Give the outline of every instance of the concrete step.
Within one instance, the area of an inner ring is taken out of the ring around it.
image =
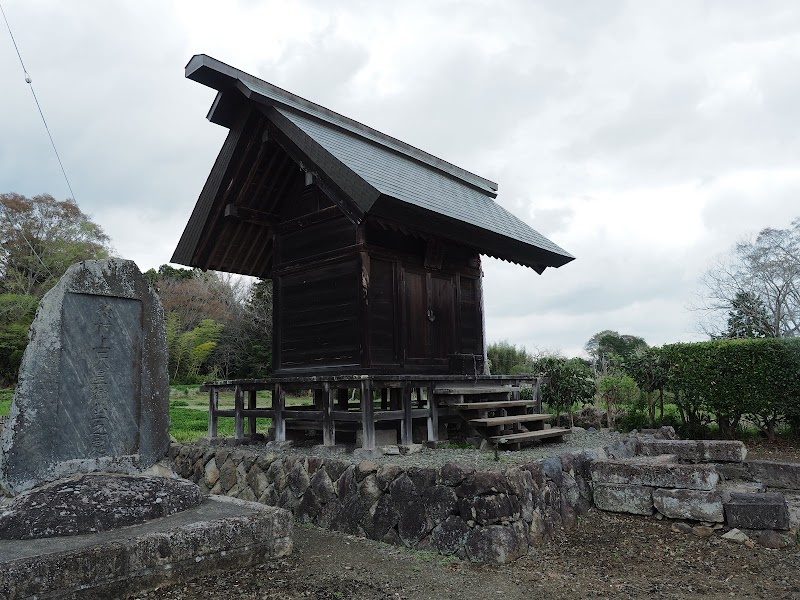
[[[559,437],[570,433],[570,429],[560,428],[552,428],[542,430],[504,435],[489,437],[490,441],[497,444],[517,443]]]
[[[551,419],[554,416],[550,414],[526,414],[524,415],[514,415],[498,417],[491,417],[472,419],[471,418],[470,423],[478,425],[495,426],[513,424],[527,422],[546,421]]]

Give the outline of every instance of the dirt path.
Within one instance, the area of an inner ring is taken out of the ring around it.
[[[690,535],[671,532],[669,522],[592,511],[579,525],[530,556],[505,566],[479,566],[428,553],[415,552],[375,542],[302,526],[296,527],[294,555],[245,574],[232,573],[211,577],[137,596],[142,599],[190,600],[235,599],[260,600],[284,599],[429,600],[500,599],[504,600],[610,598],[728,599],[738,598],[800,599],[800,545],[781,550],[751,549],[718,538],[698,539]]]

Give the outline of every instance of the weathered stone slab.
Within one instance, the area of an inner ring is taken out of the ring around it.
[[[644,456],[654,456],[666,454],[675,455],[680,461],[699,462],[725,462],[740,463],[745,459],[747,451],[743,443],[738,441],[722,440],[717,441],[695,440],[647,439],[641,439],[640,444],[640,454]]]
[[[31,339],[24,355],[8,421],[0,439],[0,485],[13,495],[43,482],[56,480],[74,474],[101,470],[133,474],[147,468],[165,456],[169,446],[168,425],[168,377],[163,311],[157,296],[132,261],[111,259],[78,263],[69,268],[58,284],[44,296],[31,327]]]
[[[776,529],[785,530],[789,528],[789,512],[786,500],[782,494],[776,493],[753,493],[731,492],[730,500],[724,503],[727,526],[743,529]]]
[[[668,518],[713,522],[724,522],[724,516],[722,499],[719,493],[684,489],[654,489],[653,494],[653,502],[657,511]]]
[[[800,489],[800,463],[784,463],[768,461],[748,461],[746,465],[753,479],[769,487],[789,489]]]
[[[0,597],[10,600],[33,598],[98,600],[112,598],[123,598],[170,583],[231,569],[243,569],[291,553],[293,521],[289,511],[229,498],[211,497],[197,507],[151,522],[102,533],[33,540],[0,540]]]
[[[595,461],[591,467],[591,474],[593,482],[598,483],[635,485],[662,488],[692,489],[709,491],[714,489],[720,477],[712,465],[669,464],[656,461],[650,462],[635,459],[618,461]]]
[[[595,504],[600,510],[650,516],[654,513],[653,496],[653,491],[651,487],[619,484],[595,484],[593,495]]]
[[[202,496],[197,484],[181,479],[104,474],[88,474],[75,476],[40,486],[18,496],[0,512],[0,539],[32,539],[100,532],[145,522],[152,519],[168,516],[201,504]]]

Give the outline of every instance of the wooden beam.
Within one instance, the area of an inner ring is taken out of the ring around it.
[[[375,450],[375,426],[373,396],[372,382],[369,378],[361,381],[361,404],[362,426],[362,448],[369,450]]]
[[[282,442],[286,440],[286,431],[284,415],[285,397],[282,385],[278,383],[273,387],[272,402],[272,408],[274,412],[273,423],[275,431],[275,441]]]
[[[404,385],[401,391],[401,396],[403,415],[403,419],[401,425],[401,443],[404,445],[411,445],[413,442],[413,422],[412,389],[409,385]]]
[[[323,446],[335,446],[335,422],[333,418],[332,412],[335,399],[336,390],[326,382],[323,389],[324,393],[322,397],[323,407]]]
[[[438,441],[439,423],[439,414],[438,405],[435,397],[433,384],[428,384],[427,388],[428,408],[429,412],[427,426],[428,424],[428,441]]]
[[[279,216],[273,213],[269,213],[245,207],[230,203],[225,206],[225,217],[237,219],[241,221],[263,226],[275,226],[279,221]]]
[[[248,390],[248,404],[247,408],[250,410],[256,409],[257,392],[254,390]],[[256,416],[248,416],[248,430],[250,437],[254,436],[257,432],[256,425]]]
[[[209,400],[208,423],[208,437],[211,438],[217,437],[218,433],[218,419],[217,415],[218,403],[218,390],[212,387],[209,390]]]
[[[236,386],[234,399],[235,421],[235,439],[239,440],[244,438],[244,421],[242,413],[243,408],[243,392],[240,386]]]

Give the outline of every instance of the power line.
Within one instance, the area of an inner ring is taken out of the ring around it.
[[[72,188],[65,169],[55,144],[53,137],[47,124],[46,120],[32,84],[32,80],[24,64],[21,54],[14,37],[8,20],[1,4],[0,5],[0,11],[3,15],[6,24],[25,76],[25,82],[29,85],[38,110],[50,140],[55,154],[70,192],[72,199],[76,201],[76,197]]]

